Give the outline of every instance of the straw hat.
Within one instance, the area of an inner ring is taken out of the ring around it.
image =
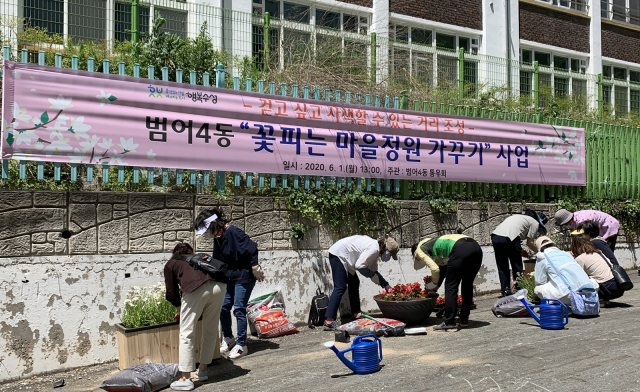
[[[399,250],[399,246],[396,240],[390,237],[388,237],[385,241],[385,245],[387,249],[391,254],[394,260],[398,260],[397,254]]]
[[[535,244],[539,251],[541,248],[541,247],[550,243],[553,244],[553,242],[549,237],[545,236],[542,236],[537,239],[536,238]]]

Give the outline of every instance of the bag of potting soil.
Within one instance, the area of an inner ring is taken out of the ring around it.
[[[373,334],[377,336],[382,336],[389,327],[386,326],[376,321],[365,318],[361,318],[342,325],[337,328],[337,330],[346,332],[351,335],[360,335]],[[379,318],[379,320],[394,327],[395,330],[400,331],[404,330],[405,323],[393,319]]]
[[[525,289],[519,291],[512,295],[506,296],[497,300],[492,307],[493,314],[497,317],[520,317],[529,316],[529,313],[524,304],[517,298],[526,297],[528,291]]]
[[[247,309],[247,315],[252,331],[256,332],[259,338],[271,338],[296,333],[297,329],[286,317],[284,304],[279,290],[253,299],[249,301]]]
[[[129,392],[137,391],[144,392],[154,392],[168,387],[178,374],[178,364],[143,364],[130,367],[120,371],[112,375],[103,382],[99,387],[107,391],[122,392],[128,391]]]

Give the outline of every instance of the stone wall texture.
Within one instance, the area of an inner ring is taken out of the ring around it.
[[[480,30],[483,28],[482,23],[483,18],[482,11],[482,0],[451,0],[447,1],[431,0],[389,0],[389,8],[390,12],[437,22]]]
[[[0,321],[0,350],[0,382],[27,377],[35,374],[110,361],[117,358],[117,346],[113,325],[119,322],[127,291],[136,286],[147,286],[163,282],[163,267],[176,243],[180,241],[195,242],[198,251],[211,252],[211,239],[201,236],[195,239],[191,226],[196,213],[207,207],[220,206],[233,218],[233,223],[247,232],[260,246],[259,258],[267,277],[266,281],[256,284],[252,298],[279,288],[282,292],[289,318],[298,325],[306,323],[310,303],[318,288],[328,294],[333,290],[327,250],[339,237],[323,225],[316,225],[288,212],[280,200],[268,197],[219,197],[200,195],[15,191],[0,193],[0,307],[3,317]],[[501,203],[461,203],[457,212],[450,214],[433,213],[426,201],[401,201],[396,209],[389,211],[385,222],[378,222],[379,230],[391,233],[401,245],[399,260],[380,264],[380,272],[391,284],[420,281],[429,270],[414,271],[409,247],[421,238],[460,231],[473,237],[483,245],[484,256],[482,268],[474,283],[476,293],[495,291],[499,286],[493,251],[489,244],[491,231],[506,217],[522,208]],[[376,312],[376,304],[372,297],[381,289],[362,277],[360,290],[362,310]],[[637,252],[621,237],[616,254],[626,268],[636,267]],[[313,227],[300,242],[289,237],[289,230],[293,220]],[[546,204],[527,206],[553,215],[555,206]],[[346,300],[341,306],[341,314],[350,314]]]
[[[520,39],[527,40],[572,50],[588,53],[590,52],[590,45],[589,41],[590,33],[590,20],[589,18],[554,10],[531,4],[520,2],[519,27]],[[603,52],[605,46],[603,41]]]
[[[603,21],[601,37],[602,41],[602,56],[635,63],[640,63],[640,31],[635,30],[612,24]]]

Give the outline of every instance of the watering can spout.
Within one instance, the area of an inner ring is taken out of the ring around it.
[[[526,299],[528,293],[528,289],[521,289],[515,294],[516,298],[522,302],[531,316],[540,324],[540,320],[541,321],[539,316],[533,309],[529,304]]]
[[[350,350],[346,350],[342,352],[338,350],[335,346],[335,342],[331,341],[329,341],[325,343],[325,347],[326,347],[332,350],[336,355],[348,368],[354,372],[357,372],[357,369],[355,365],[345,357],[344,352],[348,351]]]

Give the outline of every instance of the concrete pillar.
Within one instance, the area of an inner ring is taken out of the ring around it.
[[[601,21],[600,0],[589,0],[589,16],[591,17],[590,26],[590,48],[589,63],[587,67],[587,73],[596,75],[602,73],[602,50],[601,27]],[[593,97],[589,97],[589,104],[592,109],[598,108],[597,98],[598,100],[597,91],[598,91],[597,80],[593,78],[589,78],[587,82],[587,88],[588,94],[592,92]]]
[[[486,55],[506,59],[510,57],[511,60],[519,60],[519,7],[518,0],[483,0],[483,27],[484,35],[481,43],[479,53]],[[519,68],[517,64],[509,66],[505,61],[501,67],[504,70],[498,74],[494,71],[491,72],[491,83],[495,85],[506,86],[508,82],[508,78],[510,73],[511,87],[517,87],[519,82]],[[495,70],[497,64],[491,64],[481,61],[479,73],[480,73],[480,83],[487,83],[489,80],[489,76],[491,69]]]
[[[389,70],[389,0],[373,0],[373,13],[371,23],[371,31],[376,33],[377,46],[376,51],[377,70],[376,75],[376,82],[381,83],[388,78]]]

